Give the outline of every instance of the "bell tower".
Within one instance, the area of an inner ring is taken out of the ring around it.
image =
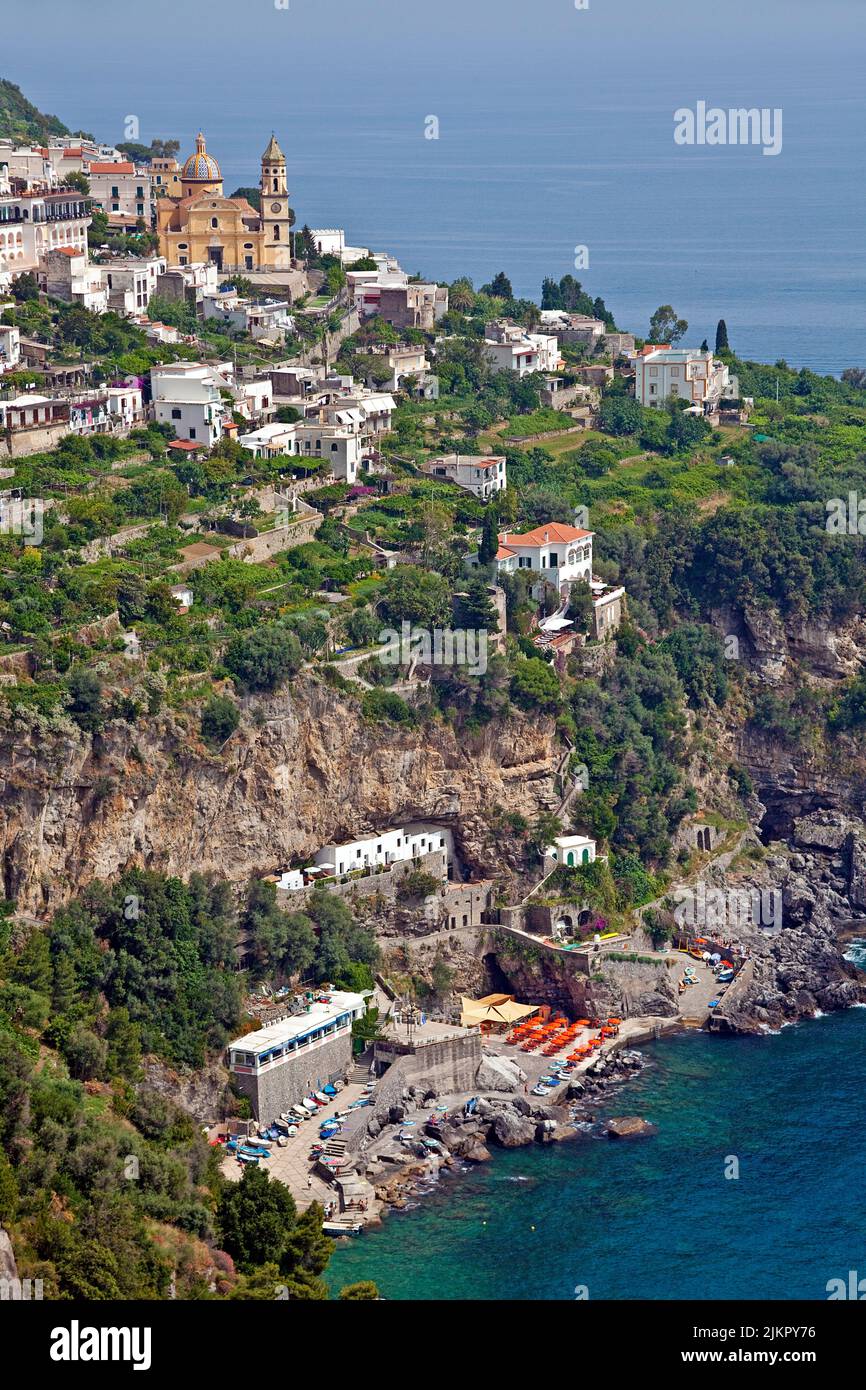
[[[291,265],[291,225],[289,211],[286,164],[286,159],[273,133],[261,162],[261,214],[263,239],[261,260],[263,268],[288,269]]]

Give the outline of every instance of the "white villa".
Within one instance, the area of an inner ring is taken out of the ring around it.
[[[536,373],[556,372],[561,361],[557,337],[553,334],[531,333],[521,326],[505,321],[497,321],[485,325],[484,357],[494,371],[513,370],[520,376]]]
[[[327,461],[335,477],[350,484],[354,483],[363,458],[363,441],[360,432],[350,424],[323,424],[313,421],[299,421],[287,424],[274,422],[240,437],[239,443],[258,457],[272,457],[285,456]]]
[[[388,830],[378,834],[339,844],[325,845],[316,855],[313,865],[308,870],[287,870],[277,880],[277,888],[286,891],[296,891],[319,878],[389,867],[396,863],[420,858],[435,852],[445,853],[449,869],[453,859],[453,837],[451,831],[443,827],[422,822]]]
[[[590,584],[592,580],[592,548],[593,532],[554,521],[523,534],[501,533],[495,561],[497,572],[512,573],[519,569],[537,571],[565,597],[572,583],[582,579]],[[478,565],[478,553],[468,557],[467,563],[471,568]]]
[[[739,398],[739,378],[730,374],[728,366],[715,358],[712,352],[666,346],[648,346],[631,358],[635,371],[635,398],[642,406],[660,407],[671,397],[678,397],[687,401],[689,409],[698,414],[714,414],[723,398]]]
[[[427,475],[449,481],[470,492],[480,500],[486,501],[494,494],[505,489],[507,485],[505,456],[482,456],[451,454],[430,460],[423,470]]]
[[[581,835],[557,836],[552,845],[547,848],[544,855],[545,860],[553,860],[565,867],[575,867],[592,863],[596,861],[596,842],[590,838]]]

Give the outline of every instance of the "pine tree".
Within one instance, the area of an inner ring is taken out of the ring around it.
[[[488,507],[484,517],[481,540],[478,553],[479,564],[483,566],[490,565],[495,558],[498,548],[498,523],[496,514],[492,507]]]
[[[715,344],[715,352],[718,353],[729,350],[729,344],[726,323],[724,319],[720,319],[717,326]]]

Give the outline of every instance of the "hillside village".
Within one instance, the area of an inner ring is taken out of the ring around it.
[[[826,823],[805,782],[836,786],[835,759],[866,721],[857,639],[866,591],[861,545],[836,544],[821,527],[825,491],[866,477],[864,383],[739,360],[721,319],[712,348],[661,304],[644,339],[617,327],[613,313],[568,273],[543,281],[539,303],[516,296],[505,270],[483,286],[427,281],[404,270],[387,249],[353,245],[351,227],[311,228],[293,208],[292,169],[273,132],[247,185],[228,193],[208,138],[111,147],[44,117],[38,136],[0,135],[0,722],[6,755],[0,801],[0,1039],[35,1089],[75,1082],[81,1143],[95,1108],[134,1127],[148,1162],[164,1138],[179,1166],[169,1192],[145,1183],[128,1249],[182,1245],[154,1271],[125,1272],[121,1245],[103,1296],[163,1295],[171,1269],[186,1291],[254,1297],[256,1262],[221,1265],[231,1186],[261,1161],[313,1215],[304,1239],[349,1232],[405,1198],[404,1169],[484,1161],[487,1141],[507,1147],[565,1136],[589,1097],[640,1065],[632,1046],[674,1026],[746,1031],[854,1002],[859,989],[824,948],[836,925],[862,910],[866,836],[850,818]],[[61,1292],[77,1288],[78,1236],[43,1230],[28,1205],[27,1118],[16,1108],[4,1141],[22,1172],[18,1262]],[[737,923],[676,916],[674,894],[706,878],[753,897],[783,884],[785,938],[758,912]],[[817,862],[828,885],[826,914],[801,875]]]

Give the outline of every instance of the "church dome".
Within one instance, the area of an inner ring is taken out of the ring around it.
[[[205,139],[200,131],[196,140],[196,152],[188,157],[184,164],[181,177],[184,182],[200,182],[207,183],[220,182],[222,178],[220,168],[216,160],[206,152]]]

